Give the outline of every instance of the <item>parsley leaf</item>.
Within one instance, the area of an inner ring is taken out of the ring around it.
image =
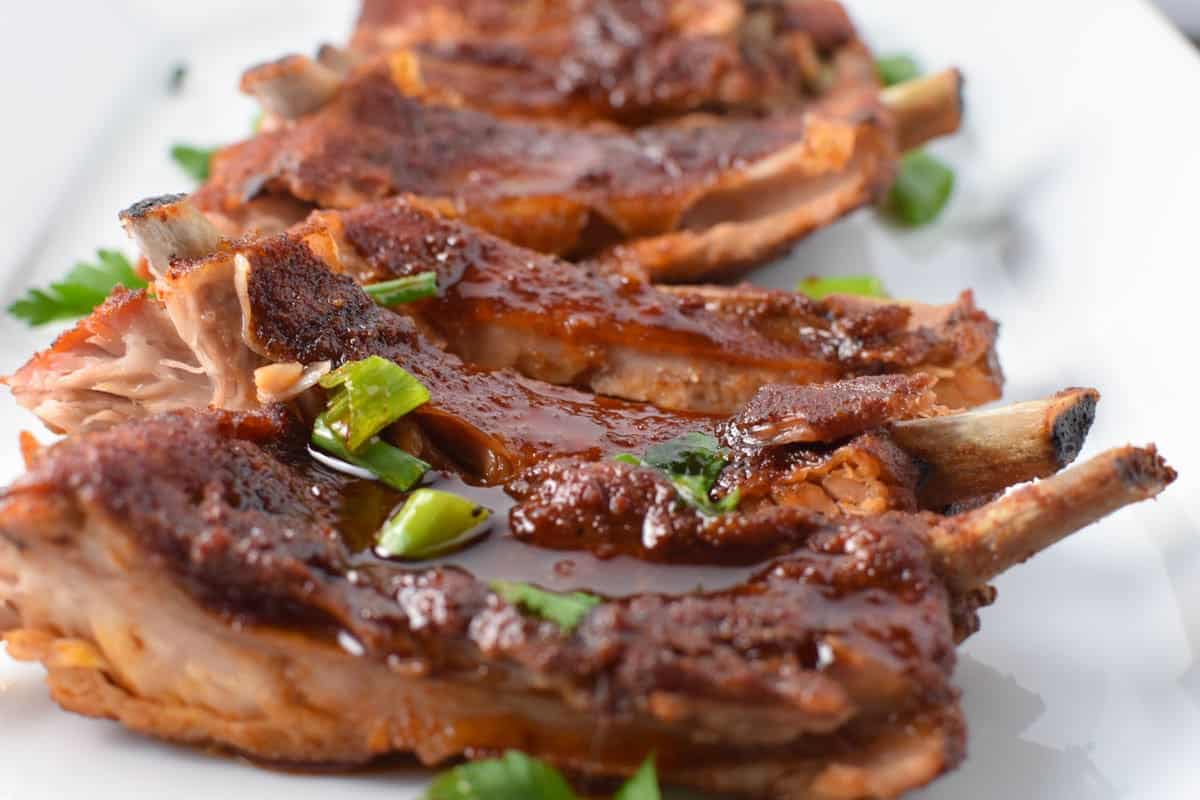
[[[62,281],[51,284],[48,290],[33,289],[8,307],[8,313],[33,327],[59,320],[79,318],[86,315],[105,300],[116,286],[122,285],[128,289],[146,288],[147,283],[137,275],[128,259],[118,251],[100,249],[97,253],[97,263],[77,263]]]
[[[576,800],[576,796],[562,775],[551,766],[517,751],[508,751],[500,758],[467,763],[444,772],[437,776],[423,795],[423,800]]]
[[[813,277],[804,279],[797,284],[796,290],[815,300],[822,300],[832,294],[845,294],[879,298],[885,298],[889,296],[881,281],[873,276],[837,276],[821,278]]]
[[[184,144],[176,144],[170,150],[170,156],[181,168],[185,172],[197,181],[202,182],[208,179],[210,172],[211,159],[219,148],[201,148]]]
[[[422,800],[579,800],[560,772],[546,763],[510,749],[500,758],[470,762],[440,773],[422,796]],[[649,757],[634,776],[620,788],[613,800],[661,800],[653,757]]]
[[[528,583],[496,580],[489,584],[492,590],[507,602],[516,605],[529,612],[555,623],[565,632],[573,631],[592,608],[602,603],[601,598],[583,592],[561,593],[541,589]]]
[[[711,435],[693,432],[650,447],[642,457],[629,454],[618,455],[615,459],[625,463],[657,469],[671,480],[682,499],[705,514],[713,515],[734,510],[740,501],[740,492],[736,489],[718,501],[712,501],[709,495],[720,473],[728,463],[728,453]]]

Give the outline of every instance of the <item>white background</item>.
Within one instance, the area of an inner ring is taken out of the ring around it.
[[[1183,476],[1161,501],[1126,511],[1000,579],[998,605],[984,612],[983,629],[963,650],[958,677],[972,730],[968,764],[920,796],[924,798],[1196,798],[1200,790],[1200,541],[1196,527],[1200,453],[1197,425],[1197,272],[1200,268],[1200,60],[1150,6],[1133,0],[1012,0],[1006,3],[854,0],[851,9],[880,51],[913,50],[930,67],[959,64],[969,76],[969,130],[936,149],[959,168],[960,189],[947,216],[930,230],[912,233],[887,228],[869,210],[805,243],[790,260],[754,278],[781,287],[814,272],[877,273],[896,295],[948,302],[961,287],[975,287],[981,305],[1004,323],[1001,346],[1011,400],[1040,396],[1067,385],[1095,385],[1104,395],[1088,454],[1118,443],[1156,441]],[[5,113],[0,160],[7,190],[1,193],[0,293],[5,304],[30,284],[44,284],[99,246],[122,245],[115,212],[138,198],[191,186],[165,157],[172,142],[218,143],[246,135],[254,108],[234,91],[239,70],[251,62],[343,37],[353,15],[352,2],[127,2],[3,3]],[[0,659],[0,799],[165,797],[325,798],[335,791],[402,800],[423,783],[415,769],[325,778],[264,772],[225,758],[148,742],[109,724],[66,715],[47,701],[39,670]],[[0,371],[10,371],[53,335],[0,320]],[[0,406],[0,478],[16,475],[15,432],[37,424],[3,395]],[[167,75],[179,61],[191,67],[182,96],[167,96]]]

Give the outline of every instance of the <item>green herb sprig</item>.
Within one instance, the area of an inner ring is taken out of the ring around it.
[[[546,763],[517,751],[508,751],[502,757],[463,764],[439,774],[422,796],[423,800],[579,800],[560,772]],[[662,800],[652,756],[646,760],[635,775],[619,789],[613,800]]]
[[[97,261],[93,263],[79,262],[61,281],[51,284],[47,290],[30,289],[27,294],[10,305],[7,310],[13,316],[24,321],[32,327],[55,321],[78,318],[86,315],[103,302],[118,285],[132,290],[146,288],[147,282],[137,275],[128,259],[119,251],[102,249],[97,251]]]
[[[199,183],[208,179],[210,175],[212,158],[219,148],[204,148],[181,143],[171,147],[170,156],[183,171]]]
[[[631,454],[618,455],[614,459],[629,464],[654,468],[670,479],[682,499],[705,514],[712,515],[735,510],[740,500],[740,491],[735,489],[717,502],[710,500],[710,493],[720,473],[728,463],[728,451],[721,447],[713,436],[704,433],[692,432],[648,448],[641,457]]]
[[[603,602],[601,598],[582,592],[561,593],[550,591],[522,582],[496,580],[490,583],[490,588],[499,596],[507,602],[518,606],[528,612],[557,624],[563,631],[568,633],[575,629],[591,609]]]

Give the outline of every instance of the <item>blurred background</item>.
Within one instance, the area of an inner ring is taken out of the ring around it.
[[[1181,27],[1195,40],[1200,41],[1200,0],[1157,0],[1158,5]]]

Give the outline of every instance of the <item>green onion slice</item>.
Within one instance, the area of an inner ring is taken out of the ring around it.
[[[363,288],[379,305],[388,307],[437,296],[437,274],[431,270],[413,275],[367,285]]]
[[[369,440],[357,452],[351,452],[347,447],[343,438],[332,429],[325,416],[320,415],[314,425],[310,441],[315,447],[350,465],[367,471],[387,485],[399,491],[408,491],[420,481],[430,465],[416,457],[375,437]]]
[[[519,606],[524,610],[556,624],[565,632],[573,631],[592,608],[602,603],[602,599],[584,592],[559,593],[546,590],[527,583],[497,580],[490,583],[491,589],[507,602]]]
[[[350,362],[320,379],[320,384],[327,389],[338,389],[330,401],[325,415],[328,426],[342,437],[350,451],[355,452],[384,428],[430,399],[428,391],[417,379],[393,362],[378,356],[372,356],[358,361]]]
[[[939,160],[923,151],[917,150],[906,154],[902,159],[897,178],[888,196],[887,205],[892,214],[900,221],[911,226],[921,226],[933,221],[945,208],[953,191],[955,180],[954,171]]]
[[[639,769],[619,790],[614,796],[614,800],[661,800],[661,796],[653,754],[643,762]]]
[[[876,71],[881,83],[886,87],[906,82],[920,76],[921,70],[915,59],[905,54],[895,54],[879,58],[876,63]]]
[[[412,559],[425,559],[447,551],[477,536],[492,513],[473,501],[455,494],[437,490],[422,488],[413,492],[398,512],[386,522],[381,532],[377,550],[383,556]]]
[[[816,300],[821,300],[831,295],[838,294],[845,294],[879,298],[885,298],[889,296],[881,281],[875,276],[832,276],[822,278],[812,277],[804,279],[797,284],[796,290]]]

